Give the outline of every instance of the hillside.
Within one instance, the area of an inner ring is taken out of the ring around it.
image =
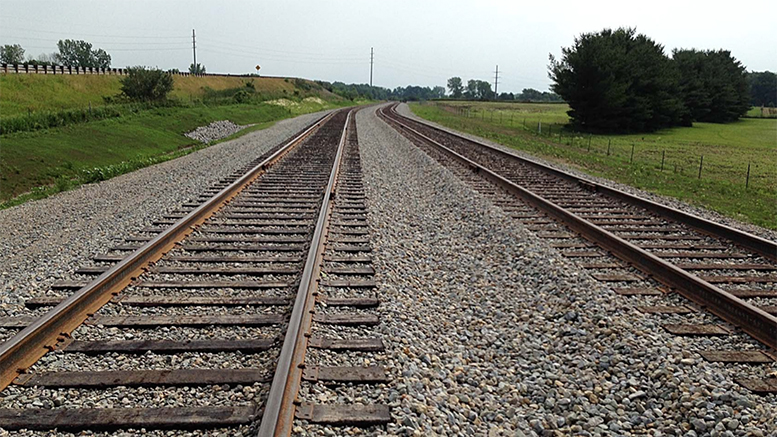
[[[103,97],[116,96],[120,91],[120,76],[75,75],[1,74],[0,79],[0,116],[5,117],[23,114],[32,111],[70,109],[104,105]],[[244,86],[244,82],[251,81],[260,95],[269,99],[295,95],[295,91],[305,95],[317,95],[325,100],[342,100],[338,97],[309,80],[258,77],[254,78],[207,76],[203,77],[181,76],[174,76],[174,90],[171,97],[185,100],[203,98],[206,94],[208,89],[216,91]]]

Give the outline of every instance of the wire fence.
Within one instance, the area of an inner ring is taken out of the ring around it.
[[[749,152],[750,156],[732,153],[728,150],[721,152],[721,146],[710,145],[690,147],[693,151],[683,149],[682,142],[660,145],[653,141],[636,140],[615,135],[594,135],[570,131],[566,122],[545,121],[535,113],[523,115],[514,111],[504,111],[465,107],[450,106],[438,103],[454,123],[465,118],[495,126],[521,130],[541,139],[549,154],[557,154],[559,148],[568,152],[590,155],[590,159],[602,161],[610,165],[630,166],[636,170],[645,168],[659,172],[675,174],[704,181],[709,180],[722,181],[747,189],[764,189],[774,191],[777,187],[777,148],[771,152],[771,160],[763,156],[757,156],[758,152]],[[703,152],[695,153],[701,148]]]

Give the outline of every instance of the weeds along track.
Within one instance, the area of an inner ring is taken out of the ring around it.
[[[56,282],[49,293],[27,301],[29,315],[0,318],[0,326],[18,331],[0,345],[0,368],[5,401],[0,412],[0,430],[198,429],[211,428],[279,436],[296,417],[309,424],[365,426],[386,423],[390,418],[387,405],[321,405],[295,402],[301,383],[382,383],[386,378],[384,370],[376,367],[304,366],[307,347],[336,351],[355,350],[369,352],[383,348],[380,338],[361,339],[310,337],[311,326],[320,324],[332,327],[378,325],[372,277],[363,193],[361,189],[353,110],[333,112],[205,192],[194,202],[185,204],[109,251],[72,274],[72,280]]]
[[[423,150],[498,206],[589,272],[591,277],[612,286],[615,293],[636,300],[636,307],[648,317],[658,317],[657,325],[672,334],[702,337],[699,354],[709,361],[740,365],[737,382],[756,393],[777,393],[777,379],[773,374],[777,343],[777,244],[574,176],[398,114],[394,104],[379,109],[379,116]]]

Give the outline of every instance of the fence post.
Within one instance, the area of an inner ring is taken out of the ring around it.
[[[749,180],[750,174],[751,164],[749,161],[748,165],[746,179],[746,191],[749,187]]]
[[[630,157],[630,163],[633,163],[634,150],[635,146],[633,142],[632,145]]]
[[[607,154],[607,156],[610,156],[610,149],[611,143],[611,139],[608,139]]]
[[[538,121],[538,133],[540,136],[542,132],[541,127],[541,121],[542,120]]]
[[[590,152],[591,146],[591,136],[592,138],[591,134],[589,134],[588,149],[587,151]]]
[[[698,175],[698,179],[702,178],[701,177],[702,170],[703,164],[703,155],[701,155],[700,159],[700,163]]]
[[[665,152],[665,150],[662,150],[661,170],[662,171],[664,170]]]

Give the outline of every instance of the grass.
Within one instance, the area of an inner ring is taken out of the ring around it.
[[[595,175],[611,179],[649,191],[678,198],[719,212],[725,215],[772,229],[777,229],[777,125],[775,119],[745,119],[729,124],[695,123],[691,128],[673,128],[649,134],[590,136],[565,130],[567,105],[463,102],[441,102],[432,104],[411,105],[412,110],[423,118],[552,160],[576,167]],[[750,168],[749,184],[746,188],[748,164]],[[702,166],[701,179],[699,175],[700,162]]]
[[[104,97],[113,97],[121,92],[120,76],[81,75],[1,74],[0,79],[0,117],[24,115],[41,111],[55,111],[71,109],[105,106]],[[318,86],[313,82],[305,81],[312,90],[304,90],[297,87],[295,81],[281,78],[251,78],[207,76],[203,77],[181,76],[174,76],[174,88],[171,94],[171,98],[187,101],[202,100],[209,90],[220,90],[243,87],[246,81],[252,81],[256,90],[261,96],[268,99],[286,97],[302,97],[313,94],[325,100],[335,100],[334,95]]]
[[[328,102],[318,99],[308,98],[285,105],[269,103],[210,106],[198,104],[187,107],[160,107],[121,117],[30,132],[20,132],[0,136],[0,202],[0,208],[6,208],[33,199],[37,199],[86,183],[99,181],[180,156],[202,148],[201,144],[181,134],[214,121],[227,119],[239,124],[257,124],[234,135],[235,137],[270,126],[275,121],[305,113],[352,104],[345,101]]]

